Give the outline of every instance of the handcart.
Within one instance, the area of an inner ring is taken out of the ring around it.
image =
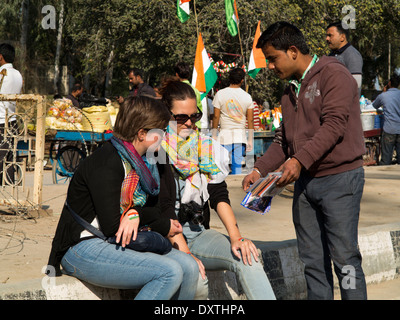
[[[263,155],[271,144],[273,140],[275,135],[275,131],[255,131],[254,134],[254,151],[255,159],[257,159]]]
[[[50,140],[49,159],[52,165],[52,176],[54,184],[63,183],[67,182],[73,175],[82,160],[91,154],[97,148],[112,137],[112,133],[102,133],[90,131],[57,131],[56,135]]]
[[[365,140],[365,149],[366,151],[363,157],[363,165],[366,166],[374,165],[378,165],[380,159],[381,151],[381,141],[382,129],[378,128],[378,129],[367,130],[363,132]]]

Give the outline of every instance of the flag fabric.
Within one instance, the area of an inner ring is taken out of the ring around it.
[[[236,0],[225,0],[226,21],[228,29],[230,33],[233,37],[237,35],[238,33],[238,27],[239,21],[237,11]]]
[[[204,45],[201,33],[199,33],[195,57],[195,61],[194,66],[192,78],[192,86],[199,90],[201,94],[201,99],[203,99],[213,87],[217,80],[218,76],[213,66],[205,48]]]
[[[190,0],[177,0],[177,14],[179,19],[182,23],[186,22],[189,18],[190,14],[190,9],[189,4]]]
[[[259,20],[255,35],[252,49],[249,61],[248,70],[248,74],[254,79],[258,73],[261,69],[261,68],[265,68],[267,65],[265,57],[261,49],[260,48],[256,48],[257,43],[261,35],[260,26],[260,22]]]

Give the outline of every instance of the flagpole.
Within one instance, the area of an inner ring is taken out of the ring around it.
[[[235,9],[238,22],[237,24],[238,34],[239,41],[241,52],[242,57],[243,61],[243,65],[245,65],[245,59],[243,51],[242,40],[241,42],[240,27],[240,20],[238,14],[238,13],[236,5],[236,1],[235,4]],[[246,78],[246,75],[244,79],[246,91],[247,92],[248,90]]]
[[[241,52],[243,59],[243,63],[245,63],[244,59],[243,50],[241,39],[240,31],[239,24],[240,26],[240,21],[238,13],[236,0],[234,0],[234,9],[237,20],[237,23],[238,35],[241,51]]]
[[[198,20],[197,15],[196,4],[196,0],[193,0],[194,10],[195,16],[196,26],[197,34],[197,38],[199,37],[199,33]]]
[[[245,66],[245,59],[244,57],[242,44],[239,25],[238,23],[238,36],[241,50],[241,54],[243,59],[243,63]]]

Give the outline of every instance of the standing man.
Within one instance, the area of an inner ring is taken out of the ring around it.
[[[217,129],[220,124],[219,142],[229,151],[231,157],[231,174],[240,174],[242,169],[242,161],[246,151],[251,151],[253,146],[253,133],[254,129],[253,112],[254,107],[252,97],[241,88],[245,77],[245,73],[243,69],[239,68],[235,68],[229,72],[229,87],[219,90],[215,95],[213,102],[214,109],[213,126],[213,138],[217,139]],[[248,137],[246,137],[246,118],[248,122]]]
[[[179,79],[181,81],[190,85],[193,88],[194,92],[195,90],[197,107],[202,111],[201,96],[200,92],[196,88],[192,86],[188,79],[190,78],[191,72],[190,68],[188,64],[184,62],[178,62],[174,67],[175,74]]]
[[[140,69],[136,68],[131,68],[128,72],[129,83],[131,87],[131,89],[128,96],[145,96],[156,97],[156,94],[153,88],[144,82],[143,78],[144,76],[144,71]],[[121,105],[123,103],[125,99],[123,97],[119,96],[118,95],[117,100]]]
[[[307,284],[308,299],[333,299],[333,277],[331,260],[339,280],[342,299],[367,299],[365,278],[361,265],[361,255],[358,248],[358,227],[360,204],[364,185],[363,156],[365,150],[360,114],[357,86],[348,70],[334,58],[311,56],[302,32],[296,27],[286,22],[277,22],[269,27],[260,37],[257,47],[262,49],[269,62],[268,68],[274,71],[280,79],[295,79],[284,92],[281,102],[283,119],[273,142],[264,155],[255,163],[253,172],[246,176],[242,183],[245,190],[258,179],[273,171],[282,171],[282,176],[277,184],[282,187],[296,181],[293,202],[293,218],[297,239],[300,258],[305,266],[305,276]]]
[[[20,94],[23,83],[22,76],[18,70],[14,69],[13,64],[15,57],[15,48],[9,44],[4,43],[0,45],[0,94]],[[12,161],[12,153],[7,150],[12,147],[12,143],[13,139],[9,137],[5,139],[4,136],[4,130],[6,118],[6,109],[8,116],[8,127],[17,130],[16,121],[15,117],[10,117],[16,110],[16,103],[12,102],[0,101],[0,180],[0,184],[2,184],[2,176],[4,168],[4,160],[8,161]],[[10,183],[14,182],[14,167],[11,165],[7,171],[7,179]]]
[[[361,95],[362,75],[363,59],[359,51],[355,48],[348,42],[349,36],[349,29],[344,29],[341,22],[335,22],[328,25],[326,32],[326,41],[331,51],[330,56],[335,56],[338,60],[344,64],[353,76],[356,81],[358,86],[359,96]]]
[[[384,120],[381,143],[382,147],[382,154],[380,164],[383,165],[390,165],[392,162],[393,150],[396,150],[397,160],[397,164],[400,164],[400,91],[398,87],[400,83],[400,77],[397,75],[393,75],[384,89],[384,92],[379,95],[373,103],[373,106],[377,109],[382,106],[383,108]]]
[[[201,101],[201,95],[198,89],[193,86],[192,85],[188,80],[190,76],[191,72],[190,67],[187,63],[183,62],[179,62],[174,66],[174,70],[175,74],[179,79],[181,81],[191,86],[195,92],[197,108],[203,113],[203,115],[200,121],[196,122],[196,126],[201,129],[208,129],[208,116],[207,112],[209,110],[205,107],[203,111],[202,99]],[[207,103],[207,100],[205,100],[205,103]]]
[[[80,84],[78,83],[74,85],[70,94],[65,97],[71,101],[74,107],[79,108],[80,108],[79,98],[81,95],[83,91],[83,86]]]

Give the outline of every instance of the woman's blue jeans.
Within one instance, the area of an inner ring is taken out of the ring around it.
[[[173,249],[167,254],[163,255],[147,252],[139,252],[108,243],[98,238],[92,238],[80,242],[68,250],[64,256],[61,263],[65,273],[92,284],[103,287],[121,289],[141,289],[135,299],[144,300],[193,299],[195,294],[199,275],[197,263],[192,257],[183,252]]]
[[[260,261],[257,264],[252,257],[252,265],[246,265],[233,254],[231,250],[231,244],[228,237],[212,229],[209,229],[204,231],[197,237],[188,241],[188,243],[191,253],[201,260],[206,269],[212,271],[228,270],[234,272],[237,276],[246,296],[250,300],[276,300],[275,296],[267,276]],[[199,281],[201,286],[202,279]]]

